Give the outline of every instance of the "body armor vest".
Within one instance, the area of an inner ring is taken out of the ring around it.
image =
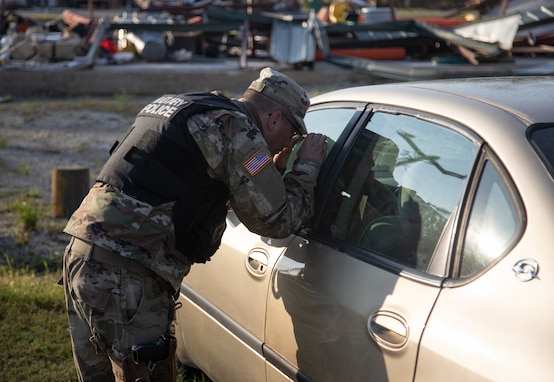
[[[187,120],[191,115],[215,109],[240,110],[229,98],[208,93],[186,95],[168,95],[161,97],[148,105],[139,113],[133,125],[122,140],[116,142],[110,151],[110,156],[96,180],[107,183],[127,194],[154,206],[164,203],[174,201],[173,220],[175,231],[176,248],[192,262],[206,262],[219,247],[225,227],[229,189],[224,183],[210,178],[207,172],[207,164],[196,143],[187,128]]]
[[[240,110],[229,98],[208,93],[186,95],[168,95],[159,98],[142,109],[131,128],[121,141],[116,141],[110,152],[110,157],[101,170],[96,180],[107,183],[129,195],[152,205],[157,205],[178,199],[185,195],[193,182],[210,179],[206,172],[207,166],[204,158],[187,128],[187,120],[190,115],[214,109]]]

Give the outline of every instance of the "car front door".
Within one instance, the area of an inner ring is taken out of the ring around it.
[[[453,123],[406,110],[374,106],[363,113],[343,135],[337,138],[318,183],[318,208],[313,223],[290,243],[272,273],[268,300],[264,350],[269,363],[294,380],[332,381],[411,381],[414,377],[419,343],[446,274],[453,226],[479,146],[477,141]],[[306,118],[309,130],[318,131],[334,112],[343,113],[345,104],[312,110]]]

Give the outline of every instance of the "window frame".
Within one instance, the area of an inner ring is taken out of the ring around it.
[[[356,110],[351,119],[345,125],[343,130],[336,141],[333,147],[328,154],[321,168],[317,182],[319,192],[316,192],[315,210],[320,211],[324,201],[328,196],[328,192],[321,192],[321,190],[329,190],[331,185],[335,180],[344,164],[348,155],[343,155],[341,147],[352,147],[358,135],[352,133],[359,129],[359,125],[366,123],[365,121],[369,116],[366,103],[358,102],[329,102],[311,106],[309,112],[328,109],[347,108]],[[311,231],[314,226],[318,224],[316,221],[320,214],[317,214],[307,227]]]
[[[454,287],[464,285],[478,278],[485,273],[499,262],[517,245],[524,233],[527,225],[527,217],[522,198],[516,186],[505,167],[493,151],[487,145],[483,145],[479,159],[476,164],[467,192],[467,196],[459,220],[459,227],[453,240],[453,249],[451,252],[452,257],[449,262],[450,268],[445,286]],[[471,213],[475,202],[475,198],[480,186],[485,167],[489,163],[490,163],[502,181],[511,199],[513,206],[518,218],[519,226],[517,231],[511,243],[507,245],[503,252],[481,270],[469,276],[460,277],[463,249],[468,230]]]

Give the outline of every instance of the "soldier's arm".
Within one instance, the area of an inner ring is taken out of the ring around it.
[[[213,128],[211,132],[206,131],[202,132],[203,138],[197,140],[200,148],[207,160],[211,175],[226,183],[230,190],[230,200],[234,211],[249,230],[264,236],[279,238],[285,237],[300,228],[307,220],[313,216],[316,181],[325,149],[314,149],[312,139],[306,139],[308,144],[304,150],[299,150],[299,156],[290,172],[283,177],[274,165],[272,156],[260,132],[240,119],[228,118],[217,128]],[[322,152],[323,154],[314,154],[314,152]]]
[[[271,162],[257,174],[251,174],[246,170],[237,166],[235,173],[237,181],[231,189],[231,203],[236,214],[249,230],[264,236],[279,238],[285,237],[299,229],[314,213],[315,188],[320,166],[314,161],[300,157],[295,163],[291,171],[283,177]],[[248,159],[243,159],[244,164]]]
[[[303,145],[298,152],[296,160],[290,172],[282,178],[281,173],[275,167],[273,161],[257,173],[252,173],[249,169],[253,156],[249,155],[235,158],[235,170],[236,178],[240,179],[231,190],[233,208],[240,220],[252,231],[265,236],[280,238],[285,237],[299,229],[314,214],[315,189],[320,167],[325,157],[326,151],[325,137],[319,134],[310,134],[305,140]],[[259,153],[267,149],[264,140],[251,147],[250,152]],[[268,153],[266,150],[264,154],[258,154],[263,160]]]

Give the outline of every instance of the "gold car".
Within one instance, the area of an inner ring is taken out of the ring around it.
[[[554,77],[507,77],[384,84],[340,90],[315,97],[305,120],[309,130],[327,135],[332,146],[318,180],[315,218],[298,233],[280,241],[250,233],[230,210],[221,248],[208,264],[196,264],[182,283],[178,319],[179,361],[202,369],[213,381],[426,381],[552,381],[554,345],[554,176]]]

